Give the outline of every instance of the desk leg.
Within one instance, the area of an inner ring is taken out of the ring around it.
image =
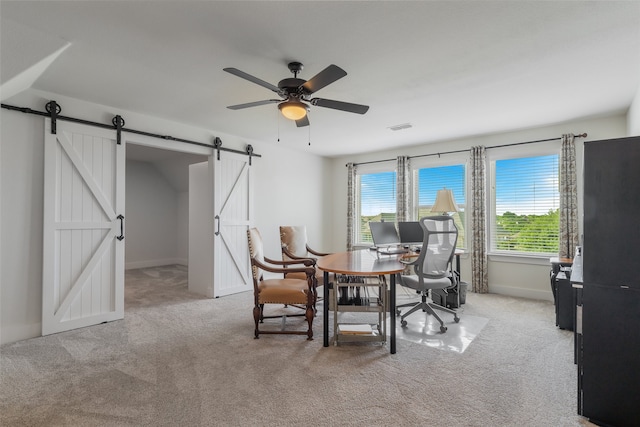
[[[329,273],[326,271],[324,271],[323,299],[323,327],[324,347],[329,347],[329,303],[330,305],[329,296]]]
[[[396,351],[396,317],[395,313],[396,301],[396,274],[390,274],[390,296],[389,300],[390,326],[390,353],[395,355]]]

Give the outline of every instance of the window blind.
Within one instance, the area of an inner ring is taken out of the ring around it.
[[[491,236],[491,250],[531,253],[542,253],[546,254],[558,252],[559,219],[558,154],[542,156],[496,160],[494,166],[493,207],[493,220]]]
[[[455,213],[451,213],[458,228],[458,239],[457,248],[465,248],[465,208],[466,204],[465,181],[465,165],[462,164],[448,166],[430,167],[417,169],[414,174],[415,189],[413,198],[419,202],[414,204],[414,209],[415,220],[428,216],[439,214],[431,212],[431,208],[435,202],[437,191],[444,188],[452,190],[459,212]]]
[[[359,175],[359,210],[360,225],[358,229],[359,233],[357,240],[362,243],[373,243],[369,227],[369,222],[387,221],[392,222],[396,221],[396,171],[381,172]]]

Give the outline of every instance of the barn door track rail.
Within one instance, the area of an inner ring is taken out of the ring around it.
[[[214,137],[213,144],[204,143],[175,137],[167,135],[163,135],[150,132],[126,128],[124,119],[119,115],[114,116],[111,124],[100,123],[72,117],[60,115],[62,108],[56,101],[52,100],[45,105],[45,111],[39,111],[26,107],[20,107],[2,103],[1,107],[8,110],[17,111],[28,114],[32,114],[51,118],[51,134],[57,134],[56,124],[57,120],[62,120],[107,129],[116,130],[117,134],[117,144],[121,145],[121,133],[126,132],[156,138],[206,147],[217,150],[217,159],[220,160],[220,151],[230,152],[240,154],[248,155],[251,163],[251,157],[261,157],[261,155],[254,153],[252,145],[247,145],[245,151],[222,147],[222,140],[218,137]]]

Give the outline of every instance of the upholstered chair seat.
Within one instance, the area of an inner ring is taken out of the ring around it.
[[[305,305],[308,298],[308,287],[306,281],[306,274],[301,273],[305,280],[292,278],[278,279],[268,279],[260,281],[258,287],[259,295],[258,302],[261,304],[268,304],[279,303],[284,300],[288,300],[290,304],[300,304]]]

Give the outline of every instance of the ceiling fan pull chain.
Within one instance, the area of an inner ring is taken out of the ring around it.
[[[312,145],[311,144],[311,124],[309,124],[308,129],[308,146]]]

